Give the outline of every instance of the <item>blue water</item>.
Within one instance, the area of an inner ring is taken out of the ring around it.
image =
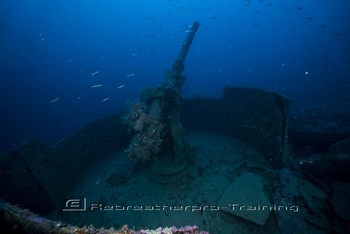
[[[350,1],[346,0],[250,0],[176,0],[106,0],[102,1],[82,0],[69,1],[65,0],[0,0],[0,112],[0,153],[17,146],[29,137],[38,136],[50,145],[90,122],[125,109],[127,100],[137,98],[142,89],[158,85],[164,77],[164,71],[171,66],[181,47],[180,42],[185,39],[188,26],[198,19],[200,27],[186,60],[184,73],[187,77],[183,91],[183,97],[203,96],[208,97],[220,97],[226,85],[257,87],[275,91],[292,99],[294,112],[311,106],[319,106],[332,112],[349,106],[350,68],[349,50],[350,32]],[[90,86],[103,84],[96,88]]]

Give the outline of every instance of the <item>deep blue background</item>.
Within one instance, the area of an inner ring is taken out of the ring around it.
[[[184,97],[199,96],[220,97],[223,89],[226,85],[258,87],[272,90],[292,98],[294,113],[312,107],[319,107],[329,112],[350,112],[350,61],[349,57],[350,25],[350,0],[253,0],[249,1],[241,0],[87,0],[0,0],[0,112],[0,153],[9,150],[31,136],[39,136],[49,144],[54,143],[75,130],[96,119],[125,109],[127,100],[137,98],[142,89],[157,85],[162,81],[164,71],[171,66],[180,48],[180,42],[186,38],[186,29],[197,19],[201,24],[185,64],[187,80],[183,92]],[[104,84],[99,88],[90,88],[97,84]],[[60,98],[57,102],[48,103],[55,98]],[[91,76],[96,70],[101,72]],[[101,103],[106,97],[110,100]],[[126,87],[117,89],[121,84]],[[132,77],[126,76],[134,73]]]

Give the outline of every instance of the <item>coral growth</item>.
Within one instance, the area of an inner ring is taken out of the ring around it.
[[[129,229],[127,225],[122,226],[121,228],[117,230],[113,228],[107,229],[103,228],[96,228],[92,225],[81,227],[72,226],[68,224],[50,220],[37,215],[33,213],[28,210],[19,208],[19,207],[0,201],[0,213],[2,213],[4,219],[0,220],[15,227],[19,230],[22,230],[26,233],[47,233],[76,234],[144,234],[209,234],[206,232],[199,232],[196,225],[192,226],[188,226],[179,228],[174,227],[168,228],[160,228],[153,230],[142,230],[136,231],[132,229]]]
[[[129,155],[129,157],[137,161],[146,162],[150,160],[152,155],[159,153],[161,148],[161,144],[166,133],[164,124],[162,122],[163,114],[160,106],[157,101],[155,104],[151,105],[146,109],[143,104],[139,103],[135,103],[130,105],[129,111],[128,115],[124,119],[125,123],[129,126],[129,130],[135,134],[134,135],[127,151]]]
[[[195,226],[187,226],[179,228],[173,227],[171,228],[172,234],[183,234],[181,233],[186,234],[208,234],[207,232],[203,231],[199,232],[199,230],[198,226],[194,225]]]
[[[127,114],[123,116],[123,122],[130,127],[133,127],[135,123],[140,116],[140,114],[144,112],[145,110],[144,106],[140,103],[132,103],[130,104],[129,105],[129,110]]]
[[[141,112],[139,116],[135,122],[133,129],[136,131],[141,131],[145,126],[146,125],[150,123],[151,123],[151,119],[145,112]]]
[[[162,228],[160,227],[154,230],[144,230],[136,231],[135,234],[209,234],[208,232],[204,231],[199,231],[199,230],[198,226],[194,225],[195,226],[187,226],[178,228],[174,227],[169,227],[171,228],[165,227],[167,228]]]

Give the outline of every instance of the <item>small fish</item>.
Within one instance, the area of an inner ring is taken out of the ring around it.
[[[91,86],[91,88],[96,88],[104,86],[102,84],[99,84]]]
[[[106,99],[101,100],[101,103],[105,102],[109,100],[109,98],[104,98]]]
[[[192,32],[192,30],[185,30],[186,33],[188,33]]]
[[[313,20],[313,18],[311,17],[304,17],[309,20]]]
[[[131,73],[131,74],[126,75],[126,77],[130,77],[135,76],[135,73]]]
[[[58,97],[54,99],[49,102],[48,104],[54,103],[60,100],[60,98]]]
[[[132,56],[137,56],[138,54],[137,53],[133,53],[133,54],[130,55]]]
[[[96,71],[90,74],[92,76],[98,75],[96,74],[100,73],[100,71]]]
[[[312,164],[315,162],[311,160],[299,160],[299,164],[306,164],[304,163]]]
[[[298,10],[302,10],[304,8],[296,6],[295,8]]]
[[[125,85],[121,85],[117,87],[117,89],[121,89],[121,88],[125,87]]]

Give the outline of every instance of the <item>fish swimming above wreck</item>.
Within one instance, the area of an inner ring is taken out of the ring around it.
[[[346,29],[349,6],[341,1],[323,1],[316,6],[310,2],[282,2],[262,0],[218,1],[161,1],[151,4],[147,1],[93,1],[68,4],[53,0],[50,8],[41,1],[19,4],[9,1],[0,1],[0,9],[12,9],[11,14],[3,14],[1,25],[2,71],[0,150],[0,216],[1,233],[84,233],[143,234],[274,233],[328,233],[343,234],[350,230],[350,216],[347,205],[350,200],[350,115],[347,43],[350,39]],[[79,13],[72,22],[69,16],[79,7]]]

